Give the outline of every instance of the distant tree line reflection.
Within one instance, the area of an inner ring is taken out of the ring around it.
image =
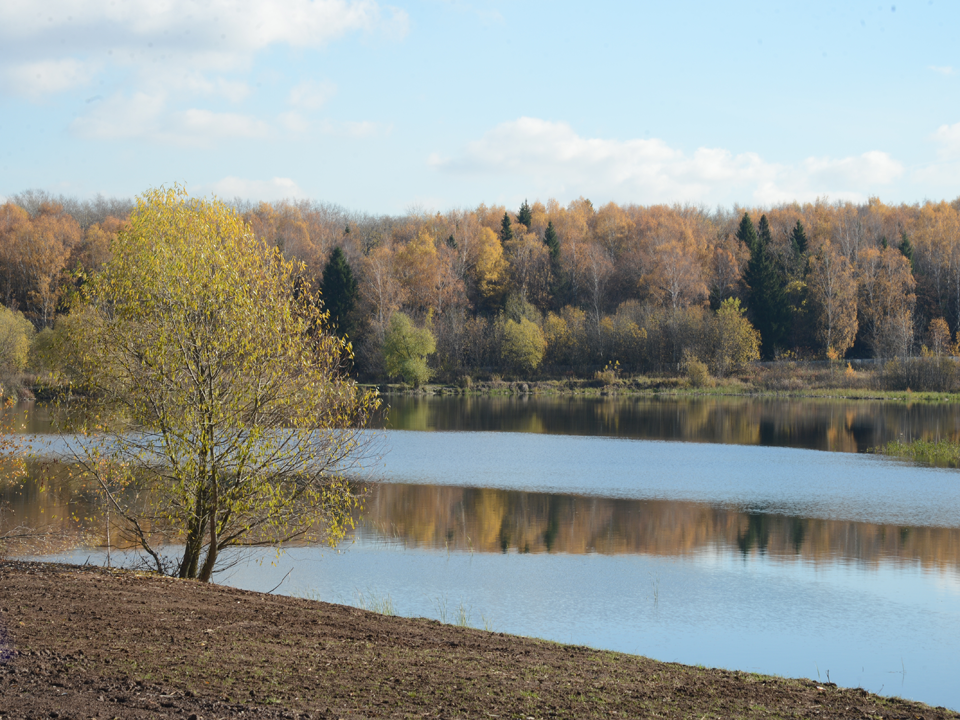
[[[924,567],[960,570],[960,528],[908,527],[768,514],[682,501],[617,499],[503,490],[403,484],[372,485],[359,530],[365,536],[415,547],[474,552],[644,554],[675,556],[714,550],[823,563],[839,560],[853,560],[868,564],[894,560],[920,562]]]

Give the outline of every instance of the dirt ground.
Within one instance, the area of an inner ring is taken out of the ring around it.
[[[0,718],[197,718],[508,718],[585,717],[928,718],[960,718],[947,710],[811,682],[663,663],[643,658],[447,625],[428,620],[390,617],[343,606],[99,568],[0,561]]]

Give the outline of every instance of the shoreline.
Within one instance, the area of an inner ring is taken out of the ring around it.
[[[165,717],[252,718],[561,717],[799,717],[960,718],[958,712],[823,683],[661,662],[635,656],[437,623],[432,620],[386,616],[350,607],[177,580],[131,571],[8,560],[0,562],[0,718],[36,716],[154,718]]]
[[[598,384],[593,380],[523,380],[479,381],[468,387],[442,383],[428,384],[416,388],[400,383],[368,383],[361,386],[378,390],[383,397],[421,397],[574,398],[607,399],[630,398],[721,398],[813,400],[870,401],[905,403],[937,403],[960,404],[960,392],[916,391],[885,390],[849,387],[792,389],[770,389],[742,383],[716,386],[711,388],[685,386],[680,382],[664,382],[672,379],[644,378],[609,384]]]

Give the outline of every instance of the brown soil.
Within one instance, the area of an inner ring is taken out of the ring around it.
[[[388,617],[348,607],[119,571],[10,561],[0,563],[0,718],[296,718],[437,717],[441,718],[648,717],[960,718],[951,711],[816,683],[658,662],[644,658],[446,625],[429,620]]]

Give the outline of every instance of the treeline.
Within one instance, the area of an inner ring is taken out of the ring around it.
[[[453,380],[478,373],[587,372],[610,365],[629,372],[675,372],[685,363],[704,362],[714,374],[724,375],[759,354],[764,358],[904,357],[924,352],[953,354],[960,316],[960,201],[890,206],[873,197],[863,204],[821,201],[760,209],[594,204],[582,197],[564,206],[553,200],[512,207],[488,206],[432,214],[414,210],[403,216],[364,215],[316,202],[234,203],[256,234],[306,265],[305,282],[322,291],[334,325],[353,340],[356,369],[363,377]],[[14,196],[0,210],[0,298],[7,307],[21,312],[39,329],[52,327],[72,288],[109,256],[110,239],[123,227],[133,203],[100,198],[84,202],[32,192]]]

